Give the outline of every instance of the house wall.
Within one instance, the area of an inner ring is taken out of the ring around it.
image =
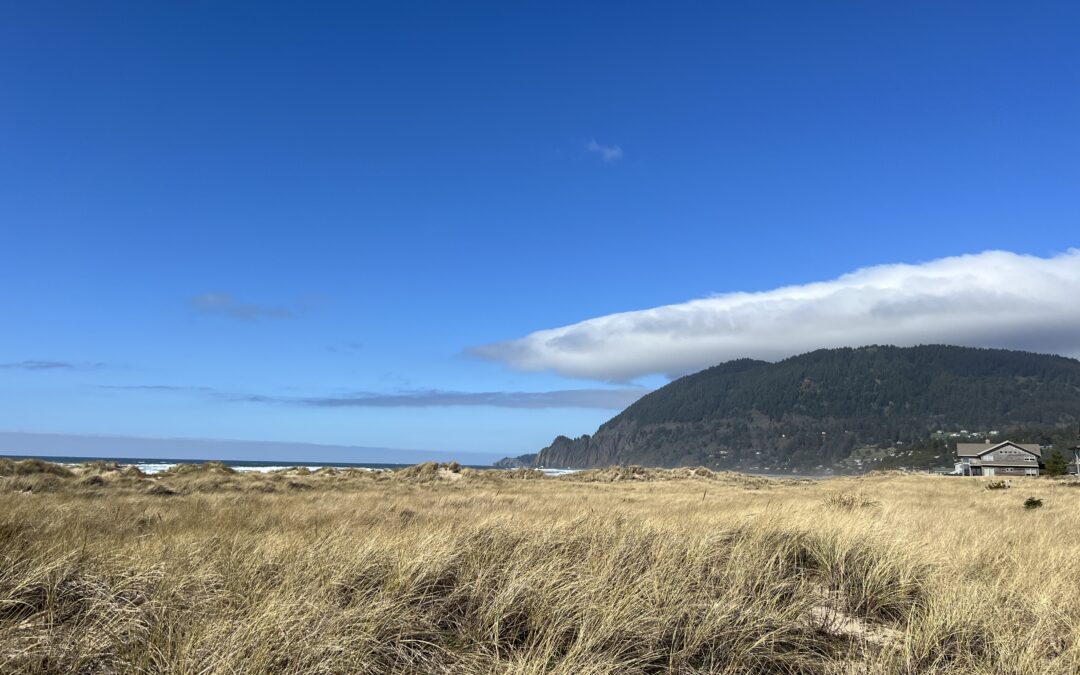
[[[980,459],[984,465],[989,463],[1015,465],[1028,465],[1037,466],[1038,462],[1036,457],[1029,452],[1012,447],[1008,446],[996,449],[993,452],[980,455]],[[992,455],[992,460],[988,458]]]
[[[1038,475],[1038,467],[991,467],[986,469],[988,471],[992,470],[993,474],[988,473],[985,475],[1008,476]],[[1027,472],[1034,470],[1034,475]]]

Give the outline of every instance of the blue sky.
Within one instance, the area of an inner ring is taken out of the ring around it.
[[[915,287],[928,268],[951,279],[978,278],[995,264],[1056,281],[1047,287],[1072,292],[1080,242],[1080,8],[1074,3],[565,3],[40,3],[6,3],[0,21],[0,430],[227,438],[515,454],[536,450],[557,434],[589,433],[637,394],[687,370],[742,354],[774,358],[817,346],[889,338],[858,323],[883,309],[845,305],[845,333],[823,340],[775,340],[759,354],[751,338],[778,324],[723,306],[692,329],[722,341],[693,342],[677,324],[654,341],[655,314],[630,314],[612,339],[610,315],[658,308],[718,296],[725,301],[833,280],[855,271],[889,289]],[[937,341],[1027,347],[1075,355],[1071,318],[1039,341],[989,329],[965,333],[918,314],[897,342]],[[1044,317],[1068,303],[1038,305],[1047,289],[976,285],[949,298],[986,316],[1017,316],[1034,304]],[[784,311],[783,335],[801,334],[835,309],[814,304]],[[890,312],[917,300],[889,295]]]

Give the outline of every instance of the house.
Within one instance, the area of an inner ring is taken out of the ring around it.
[[[968,476],[1039,476],[1042,455],[1039,444],[1019,444],[1008,441],[993,443],[958,443],[955,473]]]

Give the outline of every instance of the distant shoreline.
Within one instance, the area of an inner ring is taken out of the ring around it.
[[[291,462],[217,459],[211,458],[190,459],[135,457],[119,457],[55,456],[20,454],[0,454],[0,458],[5,458],[14,460],[35,459],[61,464],[74,465],[98,461],[137,466],[143,473],[152,474],[157,473],[177,464],[204,464],[208,462],[220,462],[238,471],[248,471],[265,472],[296,467],[305,467],[311,470],[327,467],[340,469],[355,468],[375,470],[384,469],[400,469],[413,465],[404,463],[380,463],[336,462],[312,460]],[[475,466],[461,465],[476,469],[490,469],[494,467],[479,465]]]
[[[157,474],[179,464],[204,464],[208,462],[219,462],[239,472],[267,472],[302,467],[314,471],[322,468],[382,470],[397,470],[416,465],[413,463],[385,463],[339,462],[311,460],[294,462],[284,461],[224,460],[212,458],[187,459],[179,458],[117,457],[81,456],[59,456],[0,453],[0,458],[16,460],[35,459],[63,465],[75,465],[98,461],[134,466],[146,474]],[[752,476],[785,479],[822,479],[836,476],[826,474],[805,474],[758,472],[735,470],[722,470]],[[586,470],[563,467],[544,467],[537,469],[549,475],[560,475]],[[496,471],[509,469],[492,465],[460,465],[465,468]]]

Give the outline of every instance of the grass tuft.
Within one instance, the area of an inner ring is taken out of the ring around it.
[[[870,498],[863,494],[851,493],[839,493],[827,496],[822,500],[822,504],[826,507],[844,511],[852,511],[862,509],[875,509],[881,507],[881,502]]]

